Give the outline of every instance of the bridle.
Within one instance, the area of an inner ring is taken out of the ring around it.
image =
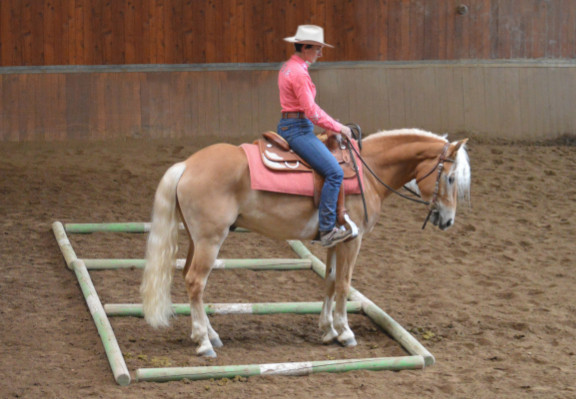
[[[355,167],[358,172],[356,163],[351,151],[353,151],[364,166],[377,181],[387,189],[393,193],[405,199],[418,203],[426,205],[430,208],[422,227],[424,230],[431,216],[434,212],[438,212],[438,197],[440,185],[440,181],[444,168],[444,163],[449,162],[453,163],[454,160],[446,156],[450,145],[449,143],[445,143],[436,163],[432,169],[423,176],[417,179],[415,183],[419,183],[433,174],[436,170],[438,171],[433,194],[431,201],[424,201],[419,194],[405,186],[403,187],[417,198],[406,195],[393,188],[379,178],[373,170],[368,165],[359,152],[354,146],[350,144],[349,140],[346,136],[345,144],[346,143]],[[365,220],[367,220],[367,209],[363,189],[360,185],[365,214]],[[359,130],[359,126],[355,125],[353,127]],[[361,139],[361,134],[359,131],[358,135]],[[361,146],[359,141],[359,143],[359,149]]]
[[[429,211],[427,215],[423,224],[422,229],[426,229],[425,228],[431,216],[434,212],[438,212],[438,198],[440,183],[441,176],[444,169],[444,163],[449,162],[454,163],[454,160],[446,157],[447,152],[449,148],[450,143],[445,143],[441,153],[436,164],[427,174],[420,178],[415,181],[418,183],[425,179],[429,176],[436,170],[438,170],[437,177],[435,182],[435,186],[432,198],[432,200],[428,203],[429,207]]]

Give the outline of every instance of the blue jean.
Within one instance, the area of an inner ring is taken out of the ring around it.
[[[294,151],[318,173],[325,179],[320,198],[319,211],[319,230],[322,232],[330,231],[335,227],[336,221],[336,214],[338,195],[343,179],[343,172],[335,158],[321,141],[315,136],[313,124],[307,119],[281,119],[279,123],[277,132],[286,140]]]

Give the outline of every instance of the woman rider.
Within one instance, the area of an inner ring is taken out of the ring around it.
[[[320,198],[319,211],[319,228],[321,245],[325,247],[331,247],[351,237],[352,232],[346,228],[336,226],[336,212],[338,195],[343,179],[343,172],[335,158],[321,141],[314,135],[314,124],[326,130],[329,135],[342,134],[350,138],[351,134],[350,128],[341,124],[333,119],[315,103],[316,89],[308,72],[308,67],[322,56],[323,46],[334,47],[324,42],[323,28],[312,25],[300,25],[295,36],[283,39],[295,45],[295,53],[280,69],[278,81],[282,116],[278,126],[278,133],[288,142],[292,149],[318,173],[325,179]]]

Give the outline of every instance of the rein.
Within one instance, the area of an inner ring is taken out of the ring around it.
[[[431,205],[429,202],[418,198],[414,198],[404,194],[393,188],[379,178],[376,173],[372,170],[360,154],[354,147],[348,143],[349,148],[355,153],[365,167],[376,180],[386,188],[390,191],[396,194],[401,197],[414,202],[427,205]],[[432,171],[436,169],[435,167]]]
[[[438,161],[432,169],[422,177],[416,180],[417,183],[421,182],[432,174],[436,170],[438,170],[433,196],[431,201],[426,201],[419,198],[414,198],[404,194],[393,188],[379,178],[373,170],[369,166],[354,146],[350,144],[349,140],[346,138],[346,144],[350,152],[354,152],[365,167],[375,179],[387,189],[393,193],[403,198],[411,201],[429,206],[429,211],[425,219],[422,229],[426,227],[427,223],[435,210],[436,212],[440,180],[444,167],[444,162],[454,162],[454,160],[447,158],[446,155],[449,147],[449,143],[445,144],[440,155],[439,156]],[[365,217],[367,218],[367,211],[364,197],[363,188],[361,187],[362,196],[365,213]],[[420,197],[418,194],[406,187],[403,187],[408,191],[414,195]],[[356,168],[355,161],[354,164]]]

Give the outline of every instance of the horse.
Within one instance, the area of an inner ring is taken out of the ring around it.
[[[180,219],[184,225],[190,242],[183,274],[190,303],[192,325],[191,339],[197,346],[196,355],[216,358],[214,349],[223,346],[218,334],[212,327],[204,309],[203,295],[208,277],[215,263],[221,246],[233,227],[239,227],[277,239],[313,240],[318,233],[318,212],[311,198],[256,190],[252,190],[248,162],[244,151],[239,147],[224,142],[203,148],[184,161],[176,163],[167,170],[159,183],[154,199],[151,225],[147,242],[145,267],[140,289],[146,322],[155,328],[168,326],[172,315],[170,292],[177,252]],[[345,204],[350,216],[358,225],[358,237],[327,249],[325,294],[319,321],[323,344],[334,342],[348,348],[357,344],[354,334],[348,325],[346,303],[355,264],[364,235],[373,229],[380,217],[383,200],[410,182],[424,201],[430,204],[428,219],[441,230],[446,230],[454,224],[458,201],[469,200],[470,180],[470,167],[465,140],[450,142],[443,136],[417,129],[401,129],[373,133],[363,140],[360,155],[364,163],[364,195],[347,195]]]

